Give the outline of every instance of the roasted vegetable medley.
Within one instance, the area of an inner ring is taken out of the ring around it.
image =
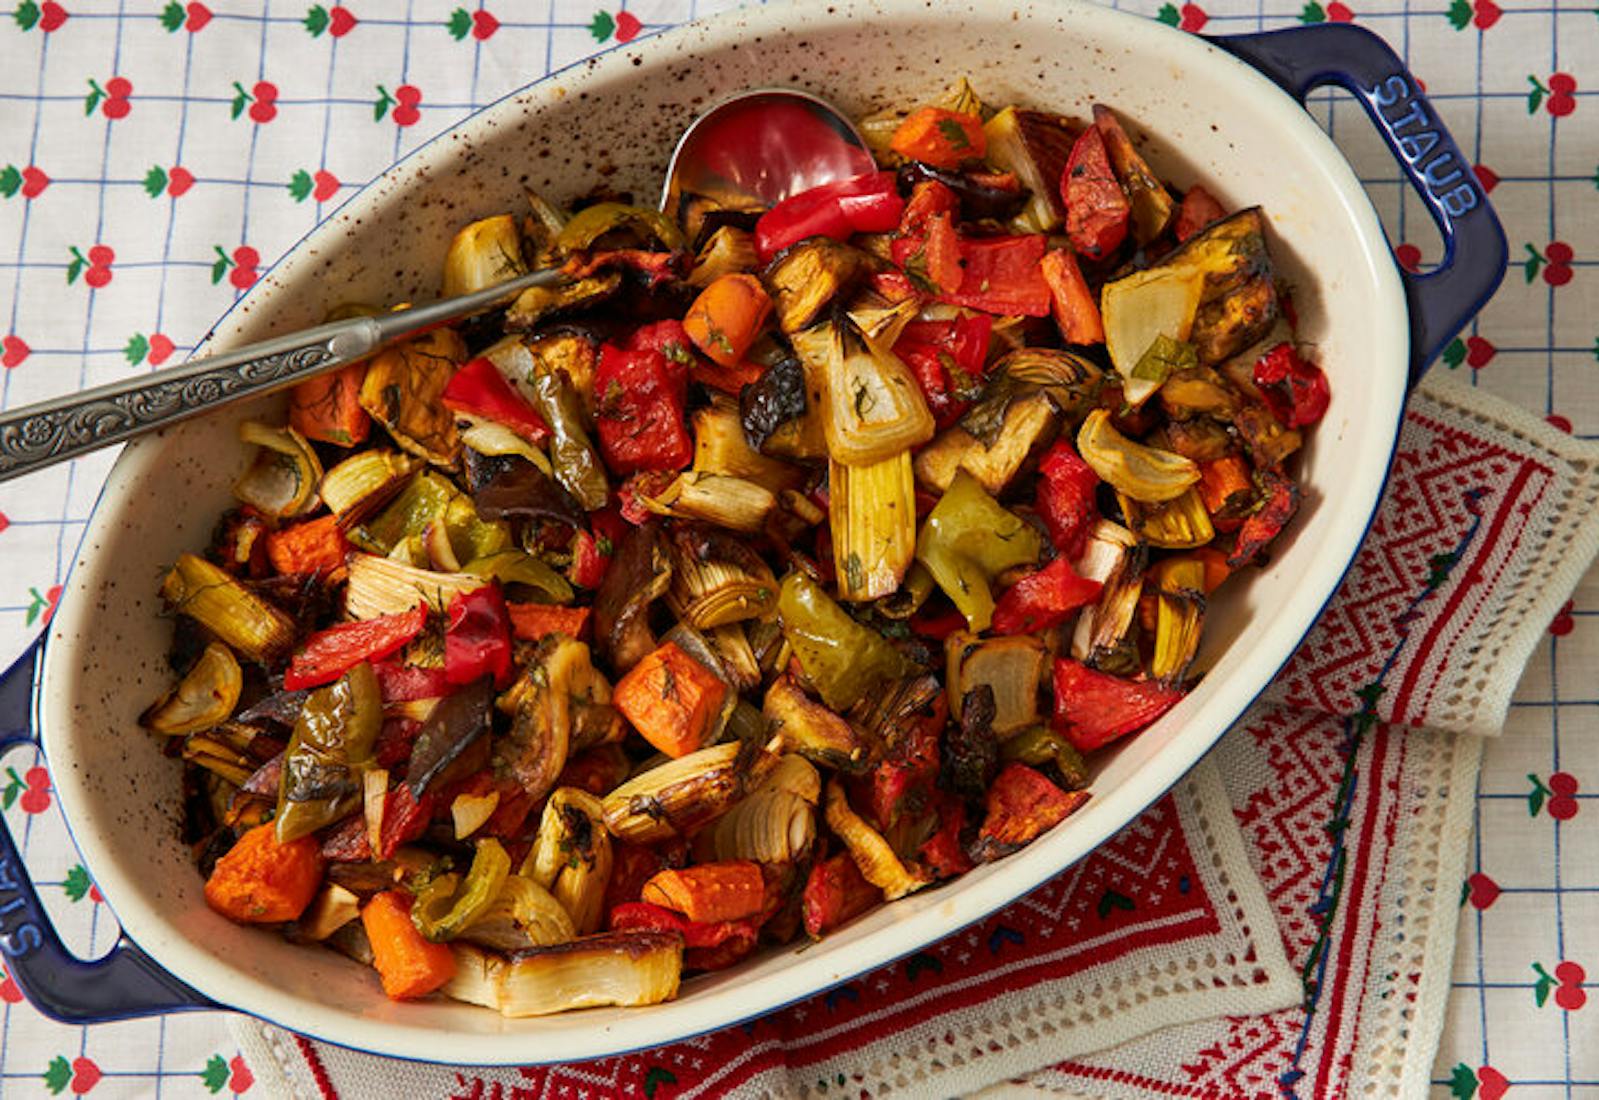
[[[1093,752],[1158,720],[1191,686],[1207,600],[1236,571],[1260,561],[1299,503],[1288,461],[1329,403],[1326,377],[1295,343],[1287,288],[1274,276],[1261,209],[1228,210],[1197,184],[1182,191],[1156,177],[1110,108],[1082,120],[1016,106],[993,110],[964,81],[935,102],[862,120],[882,170],[801,193],[767,210],[740,194],[692,194],[666,215],[609,194],[487,218],[462,228],[449,247],[441,289],[470,292],[535,267],[560,266],[569,278],[453,330],[439,329],[295,389],[284,421],[243,426],[250,457],[209,548],[179,558],[161,587],[175,620],[174,685],[141,719],[184,763],[186,827],[215,910],[370,962],[391,998],[443,993],[515,1016],[671,999],[683,973],[727,968],[765,945],[821,936],[873,908],[1017,851],[1088,801]]]

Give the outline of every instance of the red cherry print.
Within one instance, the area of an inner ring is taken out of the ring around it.
[[[1574,619],[1571,613],[1574,606],[1574,601],[1568,600],[1561,608],[1551,622],[1549,629],[1550,633],[1559,637],[1563,637],[1571,633],[1574,628]]]
[[[1417,246],[1407,243],[1402,243],[1394,249],[1395,257],[1400,266],[1405,270],[1413,273],[1418,270],[1421,259],[1421,252]]]
[[[255,1081],[252,1073],[241,1055],[235,1055],[229,1062],[231,1073],[228,1083],[229,1090],[234,1093],[241,1094],[249,1090]]]
[[[1548,87],[1552,93],[1561,94],[1569,94],[1575,91],[1577,87],[1577,83],[1574,77],[1564,72],[1558,72],[1551,75],[1548,80]]]
[[[231,257],[237,266],[253,268],[258,266],[260,261],[259,253],[252,246],[242,245],[234,249]]]
[[[1478,1095],[1481,1100],[1500,1100],[1505,1094],[1509,1087],[1509,1082],[1499,1071],[1488,1066],[1478,1068],[1477,1077],[1479,1090]]]
[[[1499,19],[1502,13],[1500,8],[1491,0],[1475,0],[1473,23],[1480,30],[1486,30],[1492,27]]]
[[[18,805],[25,814],[36,815],[44,812],[49,809],[51,802],[51,797],[48,790],[35,790],[31,789],[23,792],[18,800]]]
[[[1327,19],[1331,22],[1351,22],[1354,18],[1354,12],[1344,4],[1334,0],[1326,8]]]
[[[125,117],[131,112],[131,102],[125,98],[107,98],[102,105],[102,112],[108,119],[117,120]]]
[[[1470,336],[1466,342],[1467,355],[1465,360],[1473,369],[1479,369],[1491,361],[1496,354],[1497,350],[1496,346],[1484,338],[1477,336]]]
[[[104,902],[104,898],[99,890],[97,885],[91,883],[87,896],[92,903],[100,904]]]
[[[396,124],[403,127],[413,125],[421,118],[418,107],[422,99],[422,94],[419,88],[408,84],[397,86],[393,95],[396,103],[391,117]]]
[[[0,533],[2,533],[9,527],[10,522],[7,516],[2,512],[0,512]]]
[[[258,101],[251,104],[248,109],[248,113],[251,120],[259,124],[270,123],[277,115],[277,108],[275,103]]]
[[[1566,821],[1575,817],[1579,809],[1579,803],[1575,798],[1559,795],[1550,798],[1545,806],[1550,817],[1560,821]]]
[[[1566,985],[1554,990],[1554,1001],[1562,1009],[1568,1011],[1576,1011],[1582,1008],[1587,999],[1587,993],[1577,985]]]
[[[642,24],[633,13],[626,11],[621,11],[616,14],[615,25],[615,38],[620,43],[626,43],[632,41],[638,34],[642,28]]]
[[[110,247],[102,244],[98,244],[89,248],[86,255],[90,264],[94,266],[107,266],[114,262],[115,258],[114,250]]]
[[[1586,979],[1585,969],[1577,962],[1568,960],[1560,963],[1553,970],[1554,977],[1564,985],[1581,985]],[[1553,776],[1549,786],[1553,787]]]
[[[1563,432],[1570,434],[1573,430],[1573,426],[1570,420],[1564,416],[1559,414],[1550,414],[1545,418],[1546,422]]]
[[[331,36],[336,38],[345,36],[357,25],[358,21],[354,14],[347,8],[340,6],[335,6],[330,10],[328,31]]]
[[[40,8],[40,17],[38,25],[41,31],[48,33],[60,28],[68,20],[68,12],[53,0],[47,0]]]
[[[1569,264],[1574,257],[1574,252],[1570,245],[1562,241],[1553,241],[1545,248],[1545,257],[1551,264]]]
[[[78,1057],[71,1063],[74,1071],[69,1087],[75,1095],[81,1095],[91,1091],[101,1079],[102,1074],[97,1064],[87,1057]]]
[[[1493,904],[1500,894],[1500,886],[1490,877],[1479,872],[1468,877],[1468,902],[1477,910],[1484,910]]]
[[[133,85],[129,79],[119,76],[111,77],[105,84],[105,91],[108,97],[115,99],[127,99],[133,91]]]
[[[256,269],[252,267],[236,266],[229,274],[229,280],[232,286],[241,290],[247,289],[252,286],[259,276]]]
[[[319,203],[325,202],[335,196],[341,187],[341,183],[336,176],[324,170],[320,170],[313,175],[314,187],[312,194],[313,200]]]
[[[34,199],[49,186],[51,179],[47,174],[37,167],[29,166],[23,170],[21,193],[27,199]]]
[[[1499,182],[1499,178],[1493,170],[1484,165],[1476,165],[1473,170],[1481,186],[1486,193],[1491,193]]]
[[[1570,115],[1576,108],[1576,98],[1570,94],[1556,93],[1551,95],[1547,101],[1547,110],[1553,117],[1564,117]]]
[[[173,166],[168,173],[168,180],[167,193],[174,198],[183,196],[193,185],[195,179],[189,170],[180,166]]]
[[[205,27],[210,21],[213,13],[202,3],[197,0],[191,0],[186,7],[187,17],[185,23],[185,29],[191,33],[196,33]]]
[[[278,97],[279,93],[277,88],[273,83],[263,81],[255,84],[252,89],[252,94],[258,102],[273,103]]]
[[[486,41],[499,29],[500,23],[494,15],[486,10],[476,10],[472,16],[472,36],[479,41]],[[618,38],[621,32],[621,23],[618,19]]]
[[[90,267],[84,273],[84,284],[92,288],[97,289],[105,287],[112,281],[113,273],[109,267]]]
[[[1563,286],[1571,280],[1574,271],[1569,265],[1552,263],[1543,268],[1542,277],[1548,285],[1555,287]]]
[[[1208,21],[1208,14],[1198,5],[1191,3],[1186,3],[1181,7],[1180,29],[1191,32],[1197,32],[1203,28]]]
[[[20,1003],[23,999],[21,991],[9,974],[5,973],[3,980],[0,980],[0,1001],[10,1004]]]
[[[1580,784],[1576,777],[1567,772],[1557,772],[1550,775],[1547,785],[1552,794],[1564,796],[1573,796],[1578,792]]]
[[[174,349],[173,343],[165,334],[155,333],[150,336],[148,342],[147,362],[152,366],[158,366],[165,362],[171,355]]]
[[[0,365],[8,369],[17,367],[27,358],[31,351],[29,345],[20,337],[11,333],[0,340]]]

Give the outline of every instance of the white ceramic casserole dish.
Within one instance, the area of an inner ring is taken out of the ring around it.
[[[108,960],[80,964],[62,952],[8,840],[0,836],[0,943],[12,972],[41,1009],[67,1019],[96,1020],[190,1007],[229,1006],[350,1047],[411,1058],[484,1065],[574,1060],[658,1045],[754,1016],[829,987],[953,932],[1034,888],[1092,850],[1173,784],[1244,710],[1292,651],[1340,580],[1362,537],[1383,486],[1409,381],[1491,292],[1504,268],[1504,239],[1464,161],[1390,51],[1375,37],[1349,27],[1311,28],[1216,43],[1086,3],[840,1],[758,8],[693,25],[571,67],[487,109],[393,167],[288,253],[219,325],[208,348],[216,351],[313,323],[332,302],[422,300],[433,296],[451,232],[468,220],[518,206],[524,184],[560,200],[589,190],[603,169],[610,185],[653,196],[674,139],[702,106],[736,90],[778,84],[820,92],[854,115],[933,92],[965,72],[990,103],[1021,102],[1082,115],[1098,99],[1129,119],[1157,173],[1184,186],[1200,180],[1230,208],[1264,205],[1280,271],[1294,287],[1302,337],[1315,344],[1333,385],[1330,411],[1298,463],[1306,502],[1268,567],[1221,601],[1207,626],[1206,679],[1158,724],[1100,760],[1088,807],[1016,855],[877,910],[817,945],[769,953],[731,971],[687,981],[678,1000],[661,1006],[512,1021],[458,1002],[389,1003],[369,969],[213,914],[176,826],[178,771],[134,721],[169,679],[157,579],[181,551],[203,547],[245,458],[234,429],[277,399],[225,410],[130,445],[109,477],[45,644],[0,681],[0,734],[13,741],[38,731],[72,832],[127,937]],[[1450,251],[1443,271],[1427,279],[1402,278],[1354,173],[1295,98],[1328,81],[1356,91],[1440,222]],[[1419,133],[1440,139],[1409,160]]]

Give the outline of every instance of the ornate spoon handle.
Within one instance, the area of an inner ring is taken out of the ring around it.
[[[498,304],[518,289],[559,281],[559,271],[549,270],[530,274],[492,288],[403,311],[334,322],[172,368],[0,414],[0,483],[245,398],[272,392],[371,354],[385,343]]]

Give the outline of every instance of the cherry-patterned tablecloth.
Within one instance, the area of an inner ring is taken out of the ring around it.
[[[713,0],[350,0],[342,5],[291,0],[18,0],[0,40],[0,407],[12,407],[178,360],[267,263],[389,162],[508,90],[591,54],[732,5]],[[1586,439],[1599,438],[1599,20],[1592,1],[1396,0],[1169,3],[1141,0],[1121,5],[1195,31],[1239,31],[1327,20],[1355,20],[1384,35],[1406,58],[1475,165],[1505,223],[1513,255],[1505,286],[1437,368],[1501,395]],[[1461,896],[1461,927],[1449,1012],[1433,1075],[1435,1096],[1599,1097],[1599,1011],[1586,976],[1599,976],[1599,577],[1590,576],[1555,620],[1524,675],[1502,737],[1488,742],[1476,803],[1476,838]],[[72,1028],[46,1021],[0,979],[0,1095],[197,1096],[261,1094],[220,1013]],[[103,455],[0,487],[0,667],[18,653],[47,618],[110,459]],[[21,752],[0,762],[0,802],[69,941],[88,954],[107,947],[116,933],[56,814],[45,772]],[[1351,100],[1317,95],[1312,108],[1359,170],[1406,264],[1436,256],[1435,233]]]

